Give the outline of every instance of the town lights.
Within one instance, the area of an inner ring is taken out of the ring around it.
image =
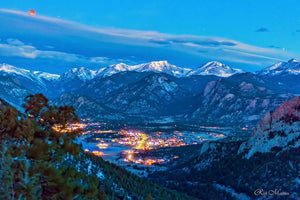
[[[93,154],[96,156],[101,156],[105,155],[103,152],[99,151],[92,151],[92,155]]]

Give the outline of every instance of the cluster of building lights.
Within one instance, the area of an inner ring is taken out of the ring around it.
[[[207,129],[223,129],[220,127],[210,127],[204,126],[200,126],[200,128]]]
[[[175,147],[187,145],[187,143],[185,143],[183,139],[179,139],[178,137],[174,136],[170,138],[166,139],[160,138],[159,139],[160,135],[155,135],[158,137],[152,137],[147,135],[147,134],[137,131],[132,131],[122,130],[118,133],[122,135],[125,137],[118,139],[114,139],[114,141],[120,143],[118,144],[127,145],[133,147],[134,149],[145,150],[149,150],[157,148],[168,147]]]
[[[103,156],[108,155],[101,151],[116,143],[123,145],[130,146],[132,150],[123,151],[124,157],[124,162],[130,162],[145,165],[152,165],[170,161],[170,159],[165,158],[166,160],[159,158],[144,158],[137,155],[142,151],[147,151],[152,149],[156,149],[166,147],[176,147],[188,145],[193,144],[197,144],[210,138],[221,138],[226,136],[223,134],[219,134],[208,132],[205,134],[210,137],[196,135],[195,132],[183,133],[175,130],[173,134],[158,132],[154,134],[147,134],[140,131],[131,131],[124,129],[117,132],[123,137],[119,137],[112,139],[111,137],[110,135],[106,137],[111,138],[103,140],[103,138],[99,137],[95,139],[99,142],[95,145],[99,148],[99,151],[95,150],[91,151],[91,153],[97,156]],[[116,131],[107,129],[103,131],[103,126],[107,125],[104,123],[95,123],[87,119],[82,119],[82,123],[70,124],[65,127],[59,126],[53,126],[53,130],[58,132],[65,133],[74,131],[79,130],[83,130],[82,135],[93,133],[94,134],[105,134],[116,133]],[[208,129],[221,129],[221,127],[206,127],[202,126],[199,128]],[[173,159],[177,159],[179,157],[175,155]],[[86,153],[90,150],[85,149]]]
[[[92,155],[93,154],[96,156],[101,156],[105,155],[103,152],[99,151],[92,151]]]
[[[163,132],[158,132],[153,135],[149,135],[140,131],[129,131],[123,129],[117,133],[124,137],[111,139],[111,142],[132,147],[132,149],[130,150],[123,151],[124,157],[124,162],[130,162],[145,165],[152,165],[160,163],[167,162],[168,160],[161,159],[157,158],[142,158],[137,156],[140,151],[144,151],[166,147],[176,147],[183,146],[191,144],[196,144],[203,141],[208,140],[205,138],[201,138],[200,136],[194,137],[200,141],[191,140],[188,142],[187,138],[181,132],[177,131],[174,132],[174,135],[170,136],[169,133],[166,137]],[[95,139],[100,141],[96,146],[100,149],[105,149],[109,147],[109,143],[100,138]],[[205,133],[209,136],[215,138],[221,138],[226,136],[223,134]],[[92,151],[93,155],[104,156],[103,152],[100,153],[96,151]],[[178,158],[178,156],[175,156],[174,159]]]
[[[73,132],[78,130],[82,130],[88,125],[84,123],[74,123],[72,124],[67,124],[67,125],[63,127],[62,125],[54,125],[52,128],[54,131],[62,133],[66,133]]]
[[[103,153],[105,152],[95,150],[90,153],[94,154],[96,156],[102,156],[107,155]],[[84,149],[85,152],[90,152],[89,149]]]
[[[110,145],[107,143],[101,142],[96,145],[99,149],[105,149]]]
[[[124,161],[127,162],[131,162],[144,165],[152,165],[162,163],[166,161],[164,159],[148,158],[135,158],[135,154],[136,154],[141,150],[148,150],[160,148],[165,147],[175,147],[187,145],[187,143],[185,143],[183,139],[179,139],[178,137],[174,136],[170,138],[161,138],[161,133],[160,132],[156,133],[154,137],[150,136],[145,133],[138,131],[132,131],[122,130],[118,132],[125,137],[121,137],[123,138],[113,140],[114,142],[118,142],[119,144],[131,146],[131,147],[136,150],[128,150],[123,152],[125,155]]]
[[[166,161],[163,159],[145,158],[147,159],[138,158],[140,159],[135,159],[134,154],[136,153],[132,150],[130,150],[122,152],[127,155],[126,156],[124,159],[125,162],[131,162],[144,165],[151,165],[161,163]]]

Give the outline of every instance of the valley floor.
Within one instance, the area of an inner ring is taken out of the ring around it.
[[[86,152],[90,152],[97,156],[100,156],[104,159],[126,169],[131,172],[142,177],[146,177],[153,172],[167,170],[169,166],[177,160],[181,160],[181,154],[176,150],[180,147],[186,147],[186,149],[198,149],[203,142],[217,140],[235,137],[236,139],[249,137],[249,132],[246,128],[240,129],[235,129],[227,127],[212,127],[188,125],[170,124],[159,124],[135,125],[119,124],[115,125],[105,123],[91,122],[84,120],[85,122],[83,134],[78,140],[78,141]]]

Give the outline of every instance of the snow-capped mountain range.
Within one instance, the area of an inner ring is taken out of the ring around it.
[[[145,72],[149,71],[156,72],[160,73],[161,72],[172,75],[172,76],[181,77],[185,76],[192,70],[188,68],[184,68],[178,67],[174,65],[169,64],[167,61],[159,61],[155,62],[152,62],[138,65],[134,66],[135,70],[139,72]]]
[[[0,75],[7,76],[7,75],[16,76],[21,76],[25,78],[27,78],[31,80],[38,80],[39,82],[43,82],[43,80],[55,80],[59,79],[60,75],[56,74],[47,73],[47,72],[36,71],[32,71],[20,68],[15,67],[11,65],[5,64],[1,64],[0,67]]]
[[[260,118],[260,112],[272,109],[280,103],[295,95],[300,94],[300,74],[271,76],[263,75],[256,73],[239,73],[240,71],[217,62],[210,62],[194,70],[179,67],[170,64],[166,61],[158,61],[144,64],[130,66],[122,63],[105,67],[98,70],[92,70],[85,68],[74,68],[60,75],[22,69],[5,64],[0,65],[0,97],[15,105],[21,106],[24,98],[29,94],[44,93],[52,102],[57,99],[57,104],[64,103],[76,106],[81,116],[87,116],[91,113],[95,116],[106,116],[112,111],[116,114],[112,117],[116,120],[122,111],[122,117],[134,115],[136,120],[141,113],[150,120],[156,120],[155,116],[178,116],[181,120],[193,120],[213,123],[215,119],[221,119],[225,124],[240,123],[253,123]],[[298,62],[294,60],[290,60],[288,65],[293,67],[292,70],[297,70]],[[286,63],[284,70],[289,71]],[[65,98],[59,98],[66,94]],[[245,108],[242,112],[240,107]],[[143,121],[145,118],[138,119]],[[184,116],[184,119],[178,115]]]
[[[126,71],[147,72],[165,73],[177,77],[185,77],[195,75],[213,75],[221,77],[228,77],[238,73],[244,72],[240,69],[235,69],[216,61],[212,61],[205,64],[193,70],[189,68],[184,68],[176,66],[171,64],[166,61],[155,61],[151,62],[137,65],[129,65],[122,63],[112,65],[102,68],[98,70],[92,70],[83,67],[79,68],[74,68],[66,72],[61,75],[38,71],[32,71],[20,68],[15,67],[11,65],[5,64],[0,64],[0,75],[8,76],[21,76],[30,80],[38,81],[38,82],[43,84],[46,81],[51,81],[62,80],[77,78],[83,81],[91,80],[96,77],[100,77],[101,78],[110,76],[117,73]],[[287,62],[280,62],[273,65],[262,70],[256,72],[257,75],[263,76],[267,75],[270,76],[274,76],[284,74],[300,75],[300,64],[296,59],[292,59]]]
[[[300,73],[300,62],[294,59],[292,59],[287,62],[279,62],[266,68],[262,70],[257,72],[258,75],[264,75],[273,76],[285,74],[299,75]]]
[[[91,70],[84,68],[75,68],[67,72],[63,75],[64,77],[77,76],[82,80],[84,78],[88,80],[92,79],[95,77],[101,77],[101,78],[110,76],[117,73],[126,71],[147,72],[165,73],[176,77],[183,77],[188,75],[188,73],[192,71],[191,69],[178,67],[174,65],[169,64],[167,61],[152,61],[154,62],[145,63],[137,65],[129,65],[122,63],[112,65],[102,68],[98,70]]]
[[[123,63],[118,64],[109,66],[101,69],[95,73],[99,75],[99,76],[104,77],[123,71],[127,71],[148,72],[165,73],[177,77],[184,77],[194,75],[213,75],[223,77],[228,77],[234,74],[242,72],[242,70],[237,69],[233,69],[219,62],[215,61],[210,62],[205,64],[194,70],[188,68],[184,68],[176,66],[171,64],[166,61],[155,61],[147,63],[131,66],[127,65]]]
[[[220,77],[229,77],[235,74],[243,73],[243,70],[230,67],[224,64],[217,61],[212,61],[205,64],[195,69],[185,68],[180,67],[171,64],[166,61],[155,61],[151,62],[137,65],[129,65],[122,63],[112,65],[102,68],[98,70],[92,70],[85,68],[75,68],[61,75],[66,78],[73,76],[73,77],[77,77],[82,80],[90,80],[96,77],[107,77],[117,73],[126,71],[147,72],[165,73],[177,77],[186,77],[194,75],[212,75]],[[267,75],[292,74],[296,75],[300,74],[300,64],[296,59],[292,59],[287,62],[280,62],[256,72],[254,73],[262,76]],[[55,75],[56,78],[59,75]]]
[[[221,77],[228,77],[234,74],[243,72],[238,69],[233,69],[219,62],[215,61],[209,62],[205,64],[194,70],[187,68],[182,68],[171,64],[166,61],[152,61],[154,62],[145,63],[137,65],[129,65],[122,63],[112,65],[102,68],[98,70],[91,70],[83,67],[79,68],[74,68],[66,72],[61,75],[37,71],[32,71],[20,68],[15,67],[7,64],[0,64],[0,73],[3,75],[8,74],[16,76],[22,76],[31,80],[37,80],[42,83],[45,80],[71,79],[75,77],[83,81],[91,80],[96,77],[107,77],[117,73],[126,71],[147,72],[165,73],[177,77],[185,77],[193,75],[213,75]]]

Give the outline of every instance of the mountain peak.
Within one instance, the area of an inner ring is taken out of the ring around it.
[[[140,66],[137,68],[142,68],[138,70],[142,71],[140,70],[145,70],[149,71],[152,70],[162,71],[166,68],[173,66],[166,61],[153,61],[151,62],[138,65],[136,66]]]
[[[169,66],[172,64],[169,64],[167,60],[163,60],[165,61],[154,61],[150,62],[151,65],[158,66]]]
[[[213,75],[223,77],[228,77],[234,74],[239,73],[242,71],[238,69],[229,68],[231,67],[217,61],[211,61],[201,66],[195,70],[190,73],[189,75]]]
[[[81,68],[74,68],[66,72],[61,76],[64,78],[74,78],[76,77],[80,79],[85,81],[86,80],[90,80],[94,78],[96,74],[96,72],[87,68],[83,67],[79,67]]]
[[[124,63],[117,63],[119,64],[114,64],[107,67],[103,68],[105,70],[99,69],[102,71],[111,71],[112,74],[112,72],[115,73],[125,71],[130,71],[135,70],[135,67],[133,66],[128,65]]]
[[[139,72],[146,72],[150,71],[160,73],[165,73],[174,76],[178,77],[182,77],[186,75],[191,69],[182,68],[171,64],[166,61],[153,61],[151,62],[142,64],[134,66],[135,70]]]
[[[132,71],[132,66],[130,66],[124,63],[117,63],[119,64],[114,64],[110,65],[107,67],[102,68],[97,71],[96,74],[99,77],[105,77],[110,76],[117,73],[125,71]]]
[[[106,77],[122,71],[129,71],[146,72],[165,73],[177,77],[183,77],[193,75],[214,75],[222,77],[228,77],[234,74],[243,72],[241,71],[243,70],[230,68],[230,67],[217,61],[212,61],[205,64],[195,70],[189,68],[185,68],[179,67],[175,65],[170,64],[167,60],[163,60],[159,61],[154,61],[146,63],[131,66],[123,63],[116,64],[105,67],[97,71],[97,76],[102,77]]]
[[[117,63],[119,64],[111,65],[109,66],[112,67],[113,67],[118,70],[123,71],[121,70],[125,71],[127,69],[128,69],[129,66],[127,64],[123,63]]]
[[[17,81],[17,83],[22,83],[21,86],[26,87],[30,88],[33,92],[35,89],[41,89],[41,88],[45,89],[47,82],[52,81],[50,82],[55,81],[59,79],[60,75],[47,73],[48,72],[36,71],[31,71],[26,69],[20,68],[10,65],[3,63],[5,64],[0,64],[0,75],[2,76],[15,77],[14,81]]]
[[[297,63],[299,62],[295,59],[291,59],[287,62],[290,63]]]
[[[41,74],[44,72],[37,72],[39,71],[33,72],[31,71],[26,69],[20,68],[7,64],[3,63],[4,64],[0,64],[0,73],[5,76],[8,74],[14,76],[18,76],[32,80],[36,80],[41,81],[40,78],[48,79],[46,78],[46,74],[48,74],[48,76],[49,78],[51,74],[48,73],[44,73],[44,76],[39,74]],[[55,76],[54,74],[53,76]]]
[[[229,67],[227,66],[226,66],[223,64],[217,61],[212,61],[208,62],[201,67],[201,68],[205,68],[209,66],[216,65],[214,66],[225,67]]]
[[[25,69],[15,67],[11,65],[4,63],[0,65],[0,70],[1,72],[12,73],[20,75],[22,75],[23,77],[24,73],[30,73],[30,71]]]
[[[48,80],[56,80],[60,78],[60,75],[56,74],[53,74],[45,72],[37,71],[33,71],[33,74],[40,78],[42,78]]]
[[[269,75],[271,76],[283,74],[291,74],[295,75],[300,74],[300,64],[297,60],[293,59],[291,59],[287,62],[279,62],[275,64],[261,70],[257,72],[257,74],[262,75]]]
[[[82,73],[87,71],[91,71],[90,70],[84,67],[80,67],[76,68],[72,68],[70,71],[72,71],[74,73]]]

